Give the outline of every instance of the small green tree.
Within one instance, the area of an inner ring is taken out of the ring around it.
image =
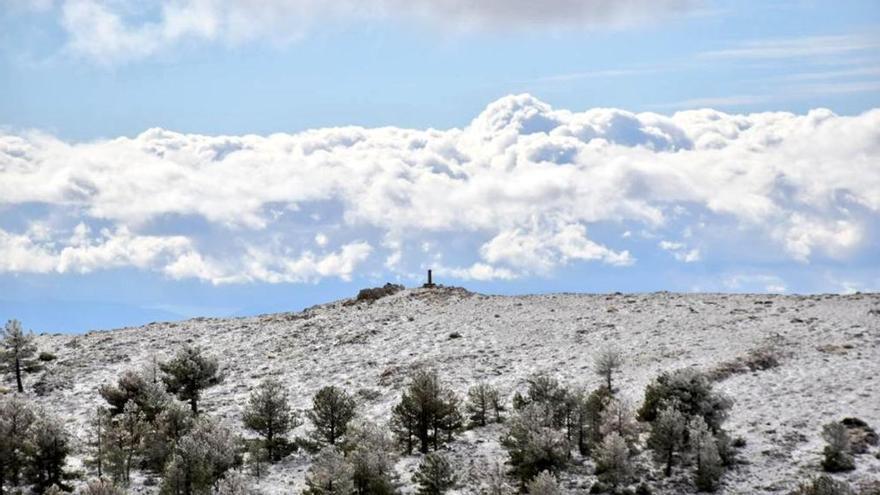
[[[56,486],[67,491],[71,489],[64,484],[66,460],[71,451],[71,444],[69,436],[60,420],[43,412],[31,429],[31,434],[26,447],[27,459],[26,479],[33,485],[34,493],[44,493],[51,487]]]
[[[353,478],[356,495],[391,495],[397,493],[397,482],[394,466],[398,459],[394,442],[388,435],[373,424],[364,422],[351,427],[344,443],[344,447],[354,471]]]
[[[193,415],[198,415],[198,402],[202,390],[220,382],[219,365],[217,360],[203,355],[199,348],[185,345],[174,358],[165,363],[161,363],[159,366],[164,375],[162,379],[168,391],[176,395],[181,400],[189,402]]]
[[[306,477],[307,489],[302,493],[306,495],[350,495],[354,490],[354,468],[334,446],[328,446],[320,451],[315,458]]]
[[[665,464],[665,475],[670,477],[675,455],[684,443],[684,437],[686,429],[686,419],[674,402],[660,410],[652,425],[651,434],[648,440],[648,445]]]
[[[438,451],[427,455],[420,464],[417,471],[413,477],[413,481],[418,485],[418,493],[421,495],[442,495],[454,487],[457,481],[452,465],[447,457]]]
[[[602,428],[606,408],[613,398],[613,396],[607,387],[602,386],[596,389],[587,396],[580,407],[578,413],[583,416],[580,420],[582,424],[578,432],[578,444],[581,454],[588,454],[591,445],[599,445],[603,439]]]
[[[630,459],[629,447],[623,437],[616,431],[612,431],[606,435],[594,454],[597,466],[597,472],[602,480],[608,482],[615,488],[622,484],[625,484],[632,476],[632,463]]]
[[[714,434],[720,431],[722,425],[732,404],[730,400],[712,389],[712,383],[705,374],[697,370],[687,368],[669,372],[664,372],[646,387],[644,402],[638,413],[642,421],[653,422],[660,411],[674,400],[677,408],[687,420],[696,416],[701,416]]]
[[[620,398],[615,398],[610,400],[601,415],[601,421],[600,430],[603,437],[604,437],[615,431],[630,447],[634,444],[637,438],[639,431],[639,426],[629,402]]]
[[[511,419],[508,431],[501,441],[502,445],[508,452],[512,472],[520,481],[523,485],[539,473],[543,471],[557,472],[567,464],[570,456],[568,443],[565,435],[552,427],[552,414],[545,405],[537,404],[531,404],[523,409]]]
[[[99,389],[99,393],[109,406],[109,413],[114,416],[122,413],[126,405],[130,402],[135,403],[145,415],[147,421],[151,422],[164,410],[170,399],[166,392],[161,388],[160,384],[150,381],[140,373],[128,369],[119,378],[116,384],[102,385]]]
[[[266,449],[268,458],[272,461],[279,460],[280,449],[286,442],[286,434],[292,429],[300,425],[297,416],[292,412],[288,402],[287,393],[281,383],[274,379],[267,379],[260,384],[258,388],[251,395],[243,416],[243,421],[246,427],[256,432],[263,437],[264,448]]]
[[[192,430],[179,441],[166,467],[160,491],[161,495],[207,495],[228,470],[239,464],[240,460],[236,453],[237,449],[237,440],[230,430],[211,420],[202,419],[197,421]]]
[[[348,425],[354,417],[356,412],[356,402],[347,392],[334,386],[327,386],[320,389],[313,398],[313,407],[307,414],[315,428],[313,435],[316,440],[331,445],[335,445],[346,434]]]
[[[709,429],[703,418],[698,416],[692,419],[689,426],[689,442],[693,455],[695,465],[694,482],[696,487],[701,491],[711,492],[718,489],[723,471],[721,458],[718,451],[716,438]]]
[[[428,371],[417,371],[412,377],[406,391],[402,394],[400,402],[392,409],[392,427],[407,453],[411,453],[416,440],[421,453],[426,454],[432,446],[435,450],[443,443],[449,442],[461,425],[461,417],[458,407],[458,401],[453,392],[441,383],[436,373]]]
[[[469,421],[471,426],[485,426],[490,422],[499,422],[501,418],[500,414],[504,409],[498,390],[486,383],[480,383],[468,389],[467,401],[465,406]]]
[[[21,472],[26,463],[26,453],[27,443],[31,435],[31,431],[38,418],[34,410],[28,402],[18,395],[0,396],[0,495],[6,487],[14,487],[19,484]]]
[[[148,427],[144,414],[134,402],[127,403],[123,412],[110,420],[105,430],[104,438],[106,443],[101,452],[104,457],[101,462],[105,470],[112,478],[116,482],[127,486],[130,482],[130,474],[136,457],[140,452],[141,444]]]
[[[37,361],[34,359],[37,349],[32,332],[25,333],[22,329],[20,322],[14,319],[8,321],[5,325],[2,342],[0,342],[0,358],[6,369],[14,373],[18,392],[23,393],[24,391],[21,372],[37,368]]]
[[[838,422],[832,422],[823,427],[822,435],[826,442],[826,445],[823,451],[824,457],[822,464],[824,470],[830,472],[838,472],[849,471],[855,469],[854,459],[852,455],[848,429],[842,424]]]
[[[608,390],[613,392],[612,381],[613,376],[621,367],[623,363],[623,357],[621,352],[616,349],[610,348],[603,351],[595,358],[594,369],[597,374],[605,380],[605,384]]]

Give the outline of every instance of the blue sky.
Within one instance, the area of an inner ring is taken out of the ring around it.
[[[442,282],[494,293],[652,291],[845,292],[880,288],[878,225],[880,185],[880,112],[880,4],[872,1],[787,1],[781,2],[551,0],[536,8],[532,2],[425,0],[265,1],[261,10],[235,0],[143,2],[82,0],[0,1],[0,311],[0,318],[18,318],[36,331],[79,331],[201,315],[237,315],[290,310],[351,295],[360,287],[396,280],[414,286],[431,265]]]

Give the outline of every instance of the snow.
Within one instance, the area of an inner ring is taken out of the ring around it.
[[[880,429],[880,294],[798,296],[654,293],[650,294],[491,296],[470,293],[462,289],[408,289],[370,304],[339,301],[296,312],[230,319],[203,318],[77,335],[40,335],[37,340],[41,350],[57,354],[43,381],[57,386],[36,400],[68,420],[70,430],[83,437],[89,411],[102,402],[96,390],[126,370],[146,367],[154,358],[165,359],[188,342],[219,358],[226,376],[222,384],[205,390],[200,408],[242,433],[241,412],[251,389],[264,378],[277,377],[287,386],[294,407],[305,411],[318,388],[332,383],[357,395],[362,416],[385,423],[410,370],[422,366],[434,368],[463,398],[468,387],[480,381],[490,382],[510,398],[530,374],[546,370],[565,383],[595,389],[601,382],[592,370],[594,356],[610,344],[623,350],[627,359],[614,385],[635,405],[641,402],[645,385],[660,372],[685,367],[708,369],[772,344],[782,356],[778,368],[735,374],[715,386],[735,400],[726,428],[747,442],[740,455],[745,461],[724,476],[723,493],[784,492],[820,472],[822,424],[851,415]],[[507,459],[498,441],[505,427],[496,425],[463,433],[450,447],[453,458],[470,472]],[[297,453],[273,467],[258,485],[265,494],[280,494],[300,490],[310,460],[307,454]],[[880,479],[880,461],[873,450],[856,458],[857,470],[842,477],[853,482]],[[589,486],[589,469],[577,465],[567,481],[572,486]],[[402,480],[408,480],[420,458],[404,456],[398,466]],[[682,484],[657,481],[661,493],[680,493]],[[306,421],[293,435],[305,435],[310,427]],[[148,493],[155,487],[137,486],[136,491]],[[31,386],[39,378],[31,375],[25,378]],[[473,493],[467,485],[460,492]],[[449,338],[456,331],[462,338]]]

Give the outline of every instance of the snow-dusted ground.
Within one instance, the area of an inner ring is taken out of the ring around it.
[[[537,371],[550,371],[564,382],[594,388],[600,383],[592,371],[593,358],[600,349],[612,344],[626,351],[627,360],[617,381],[623,395],[640,404],[645,385],[661,371],[690,366],[707,369],[773,343],[783,356],[779,368],[733,375],[716,386],[735,400],[726,428],[748,441],[740,456],[747,461],[725,475],[723,493],[784,493],[801,480],[819,474],[822,444],[821,425],[850,415],[860,418],[880,429],[880,294],[798,296],[690,294],[487,296],[449,289],[412,289],[369,304],[329,303],[300,312],[231,319],[200,319],[77,335],[43,335],[38,338],[40,349],[57,353],[58,359],[47,372],[57,388],[38,400],[70,421],[71,430],[82,434],[88,411],[100,403],[97,387],[114,380],[123,370],[141,367],[155,357],[166,358],[184,343],[192,343],[219,357],[227,374],[225,382],[204,392],[203,410],[237,428],[250,390],[260,380],[274,375],[287,384],[295,407],[306,409],[316,389],[332,383],[358,393],[362,415],[385,422],[411,368],[430,365],[462,396],[469,386],[484,379],[509,395],[523,387],[525,377]],[[497,425],[463,433],[451,448],[458,462],[475,469],[506,459],[497,441],[504,427]],[[297,493],[309,463],[306,454],[296,454],[274,467],[259,486],[266,493]],[[857,458],[857,470],[843,477],[849,481],[880,480],[880,463],[874,450]],[[571,486],[589,487],[589,468],[568,480]],[[399,467],[405,481],[418,458],[403,459]],[[297,435],[306,434],[307,424],[295,430]],[[450,339],[451,332],[460,332],[462,338]],[[669,485],[669,494],[683,490]],[[27,376],[31,385],[38,377]]]

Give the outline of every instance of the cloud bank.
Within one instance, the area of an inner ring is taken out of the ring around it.
[[[526,94],[495,100],[465,128],[448,130],[350,127],[312,130],[295,134],[207,136],[152,129],[137,136],[71,144],[41,132],[0,133],[0,273],[80,273],[122,267],[155,271],[176,279],[194,278],[214,283],[301,282],[366,275],[417,277],[426,266],[441,267],[449,277],[473,280],[498,280],[551,275],[562,267],[590,264],[623,270],[638,269],[641,257],[657,257],[676,264],[772,262],[808,265],[816,259],[842,262],[878,250],[876,232],[880,210],[880,109],[853,116],[838,116],[822,108],[803,115],[776,113],[734,115],[706,109],[680,112],[670,116],[602,108],[578,112],[554,108]]]
[[[304,37],[313,26],[330,22],[355,22],[384,19],[402,22],[417,21],[440,28],[443,32],[479,29],[507,30],[512,29],[583,28],[628,25],[687,12],[702,4],[697,0],[552,0],[537,2],[530,0],[483,0],[478,2],[461,0],[262,0],[258,2],[238,0],[164,0],[156,2],[137,2],[129,0],[61,0],[55,6],[47,0],[34,5],[41,9],[56,11],[62,27],[68,36],[67,49],[73,54],[104,63],[143,58],[171,47],[193,41],[234,45],[259,40],[284,43]]]

